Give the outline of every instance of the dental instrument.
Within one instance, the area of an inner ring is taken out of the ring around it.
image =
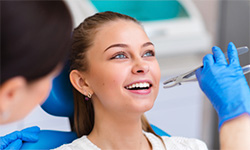
[[[198,81],[197,80],[195,76],[195,71],[198,69],[203,67],[204,66],[199,66],[201,67],[198,67],[190,71],[183,74],[177,76],[170,79],[169,79],[163,83],[165,85],[162,87],[166,88],[170,88],[173,87],[177,85],[181,85],[182,81],[183,82]],[[247,53],[249,49],[248,48],[247,46],[243,46],[245,47],[241,47],[237,48],[238,55],[241,55]],[[245,65],[247,66],[242,67],[243,73],[246,74],[250,72],[250,63],[249,65]],[[228,59],[227,53],[224,53],[226,59]]]

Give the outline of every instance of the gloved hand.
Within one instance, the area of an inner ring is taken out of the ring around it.
[[[208,54],[203,58],[203,62],[204,66],[196,71],[196,76],[198,80],[200,87],[209,99],[217,112],[219,119],[219,130],[224,122],[234,118],[244,113],[250,114],[250,90],[240,65],[237,50],[233,43],[229,43],[228,47],[228,51],[229,65],[227,62],[223,53],[220,48],[216,47],[212,47],[213,54]]]
[[[13,149],[17,150],[21,148],[22,144],[23,141],[30,142],[36,142],[38,139],[38,133],[40,132],[40,128],[36,126],[32,127],[30,127],[22,130],[20,131],[16,131],[4,136],[0,137],[0,149],[8,149],[13,150]]]

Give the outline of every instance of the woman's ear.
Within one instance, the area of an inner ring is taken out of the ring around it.
[[[70,81],[74,88],[81,93],[86,96],[90,93],[92,93],[91,87],[90,89],[88,82],[87,84],[86,79],[86,78],[80,71],[76,70],[72,70],[70,73]]]
[[[27,84],[27,83],[24,77],[18,76],[16,77],[12,77],[14,78],[9,79],[2,84],[0,88],[0,112],[3,112],[9,109],[12,105],[16,103],[16,101],[20,100],[23,92],[22,92],[26,86]]]

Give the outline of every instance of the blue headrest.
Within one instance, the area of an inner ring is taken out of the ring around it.
[[[23,142],[21,149],[26,149],[33,150],[37,149],[44,150],[53,149],[58,147],[64,144],[66,144],[70,143],[74,140],[77,139],[77,136],[75,132],[67,132],[59,131],[45,130],[41,130],[41,132],[37,135],[39,136],[39,140],[36,142]]]
[[[150,124],[155,133],[160,136],[166,136],[170,137],[172,136],[159,128],[152,124]]]
[[[72,86],[69,79],[69,64],[66,64],[61,72],[53,81],[52,88],[49,96],[45,102],[43,103],[41,107],[47,112],[52,115],[59,116],[69,117],[72,118],[74,113],[74,104],[73,97]]]

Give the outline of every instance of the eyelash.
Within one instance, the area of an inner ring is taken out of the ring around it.
[[[123,59],[128,58],[125,52],[121,51],[120,51],[116,53],[115,52],[114,56],[111,57],[111,59]],[[116,58],[120,55],[124,55],[126,57],[124,58]]]
[[[153,50],[150,50],[146,51],[143,55],[143,56],[148,53],[151,53],[151,56],[145,56],[148,57],[154,57],[155,56],[155,52]]]
[[[110,59],[124,59],[128,58],[128,57],[125,52],[121,51],[119,53],[118,51],[115,55],[114,53],[114,57],[113,55]],[[146,57],[154,57],[155,56],[155,52],[153,50],[150,50],[146,51],[143,55],[143,56],[146,54],[150,53],[152,55],[148,56],[145,56]],[[117,57],[120,56],[122,55],[125,57],[119,58]]]

